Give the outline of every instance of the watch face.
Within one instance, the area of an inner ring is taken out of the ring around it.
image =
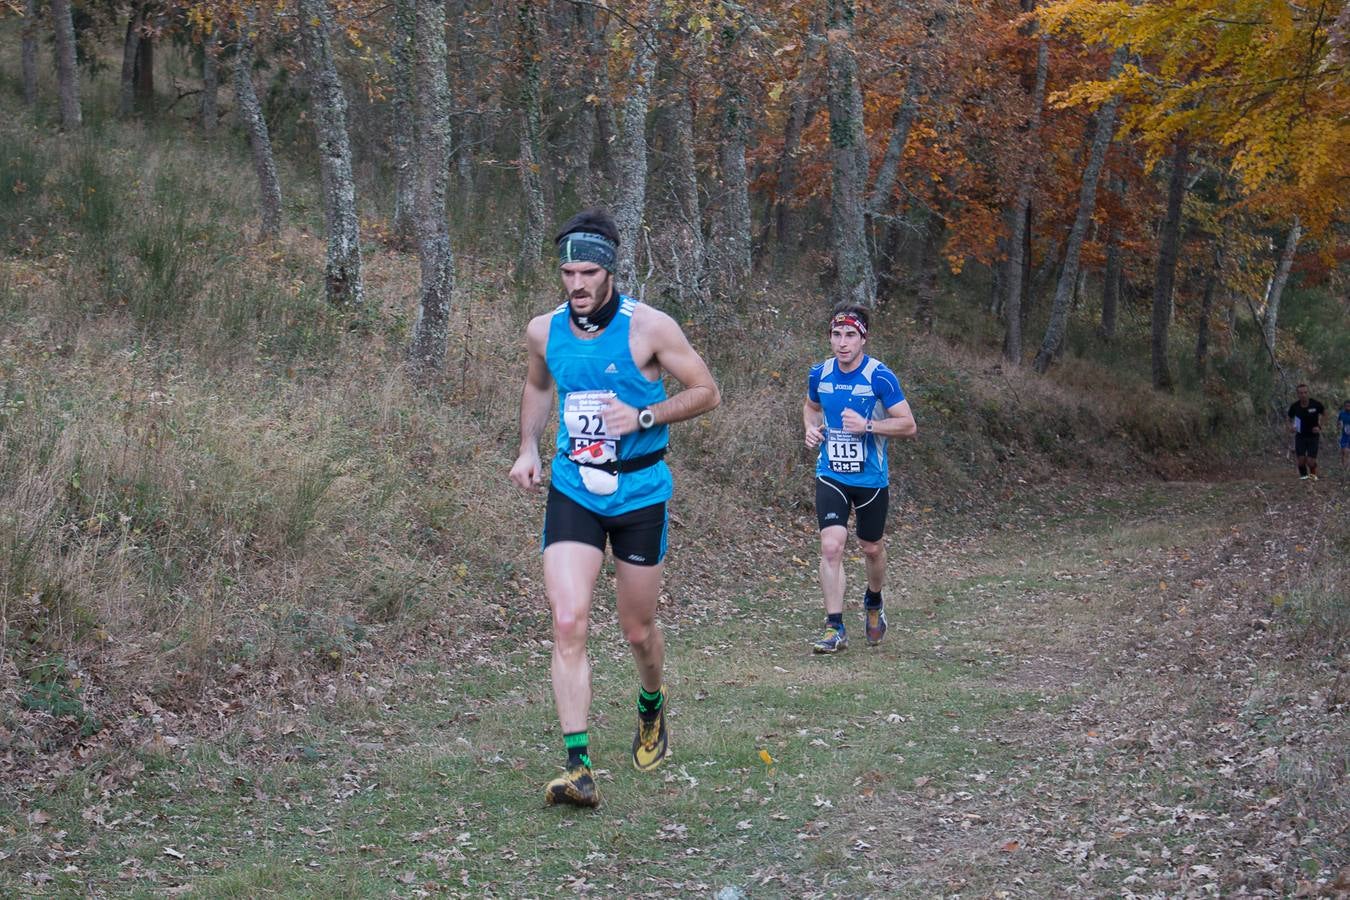
[[[640,412],[638,417],[639,425],[643,428],[651,428],[654,424],[654,413],[649,409],[645,409]]]

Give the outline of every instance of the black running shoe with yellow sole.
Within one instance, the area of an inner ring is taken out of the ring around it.
[[[665,715],[667,698],[665,688],[661,687],[662,705],[656,716],[650,720],[643,719],[640,715],[637,731],[632,744],[632,757],[635,768],[644,772],[654,770],[666,759],[669,749]]]
[[[568,805],[580,807],[597,807],[600,803],[600,795],[590,768],[584,765],[577,765],[570,768],[561,776],[550,781],[546,786],[546,805]]]

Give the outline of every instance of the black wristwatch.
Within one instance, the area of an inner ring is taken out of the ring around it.
[[[638,412],[637,420],[640,428],[644,430],[652,428],[656,423],[653,411],[649,408],[644,408]]]

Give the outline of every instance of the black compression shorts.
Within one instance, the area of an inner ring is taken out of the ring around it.
[[[580,542],[604,550],[608,536],[616,559],[638,566],[656,566],[663,560],[667,547],[667,512],[665,503],[659,503],[616,516],[602,516],[587,509],[550,485],[547,502],[543,535],[543,546],[566,541]]]
[[[834,526],[847,526],[850,510],[857,511],[856,532],[859,539],[871,542],[879,541],[883,535],[888,510],[889,492],[888,487],[868,488],[849,486],[817,474],[816,483],[816,506],[819,529]]]
[[[1314,433],[1304,434],[1300,433],[1295,435],[1294,446],[1295,455],[1314,459],[1318,456],[1320,433]]]

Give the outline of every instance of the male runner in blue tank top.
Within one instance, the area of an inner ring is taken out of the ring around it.
[[[674,484],[664,458],[669,423],[684,421],[716,407],[721,397],[709,369],[672,317],[618,293],[613,284],[619,233],[610,215],[594,208],[575,215],[557,236],[562,281],[568,300],[549,313],[533,318],[527,328],[528,366],[521,402],[521,444],[509,478],[522,489],[539,492],[544,477],[538,443],[550,417],[555,388],[559,407],[558,443],[552,460],[542,544],[545,587],[553,617],[552,683],[568,756],[566,771],[546,785],[546,803],[594,807],[600,803],[587,746],[591,684],[586,645],[593,589],[602,565],[607,537],[614,552],[618,618],[639,670],[638,727],[632,746],[632,762],[640,771],[654,770],[666,757],[668,746],[663,680],[664,640],[655,622],[666,544],[667,510]],[[684,389],[667,398],[662,381],[663,371],[672,375]]]
[[[832,654],[848,648],[847,632],[843,620],[845,585],[843,559],[850,510],[856,513],[856,533],[864,556],[867,585],[864,597],[865,631],[868,645],[880,644],[887,630],[882,594],[887,563],[883,536],[889,501],[888,438],[913,437],[918,428],[898,379],[888,367],[864,353],[868,330],[868,312],[857,305],[836,306],[830,322],[830,342],[834,357],[811,368],[803,411],[806,447],[819,450],[816,472],[816,504],[821,546],[820,580],[827,617],[825,633],[811,645],[814,653]]]

